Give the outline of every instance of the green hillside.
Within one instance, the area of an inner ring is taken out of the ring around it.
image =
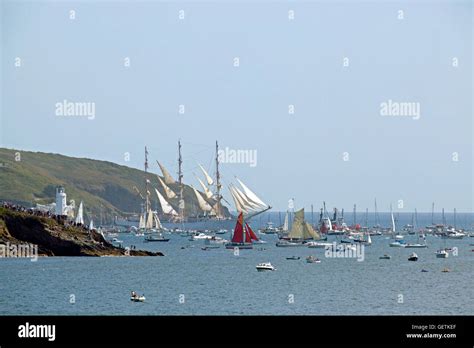
[[[133,189],[134,185],[144,193],[145,172],[140,170],[116,164],[111,162],[80,158],[69,157],[57,154],[23,151],[0,148],[0,200],[12,201],[30,206],[36,203],[45,204],[53,202],[55,198],[55,187],[62,184],[65,188],[68,201],[74,199],[77,206],[82,199],[84,206],[86,219],[92,215],[95,219],[101,215],[110,220],[116,215],[123,215],[139,212],[142,200]],[[186,203],[185,216],[200,214],[197,200],[191,187],[185,185],[184,196]],[[155,174],[148,173],[147,176],[151,183],[164,195],[163,189],[160,185]],[[154,190],[150,190],[152,199],[152,208],[158,207],[157,199]],[[15,152],[21,152],[21,161],[15,161]],[[170,201],[177,211],[177,201]],[[177,191],[177,184],[173,184],[171,188]]]

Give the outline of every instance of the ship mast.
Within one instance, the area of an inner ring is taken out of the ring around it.
[[[145,148],[145,161],[144,165],[145,175],[145,214],[148,214],[149,210],[149,206],[148,183],[147,175],[148,165],[148,153],[146,145]]]
[[[181,222],[184,222],[184,210],[183,183],[182,178],[183,180],[182,165],[181,144],[179,139],[178,144],[178,173],[179,193],[179,218]]]
[[[221,219],[221,201],[222,197],[220,193],[221,187],[220,179],[219,164],[219,151],[218,142],[216,139],[216,155],[215,159],[216,165],[216,197],[215,197],[217,201],[216,206],[216,213],[217,219]]]

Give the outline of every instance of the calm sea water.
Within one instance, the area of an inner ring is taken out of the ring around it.
[[[388,314],[474,314],[474,245],[474,238],[450,240],[427,236],[428,249],[389,248],[386,236],[373,237],[373,245],[365,248],[365,258],[362,263],[352,259],[325,259],[323,249],[293,248],[279,248],[275,246],[276,236],[262,236],[268,243],[251,250],[241,250],[239,256],[224,248],[202,251],[203,242],[192,242],[178,235],[171,235],[168,243],[142,243],[142,237],[120,235],[125,245],[135,244],[138,248],[163,251],[166,257],[107,258],[54,257],[40,259],[36,262],[24,259],[0,259],[0,314],[38,314],[83,315],[102,314],[157,315],[220,314],[224,315],[293,314],[353,315]],[[434,252],[440,247],[457,247],[460,255],[438,260]],[[271,262],[278,269],[274,272],[256,272],[255,265],[261,262]],[[148,300],[144,303],[131,303],[129,293],[132,289],[144,294]],[[458,214],[457,225],[471,228],[472,214]],[[419,226],[431,224],[431,214],[418,214]],[[307,264],[304,258],[311,254],[323,260],[321,264]],[[400,214],[399,225],[411,222],[411,214]],[[409,262],[406,257],[415,250],[419,257],[419,262]],[[269,220],[267,215],[253,222],[254,227]],[[378,260],[385,252],[392,256],[392,260]],[[269,214],[271,220],[278,224],[279,215]],[[382,223],[388,224],[388,215],[380,214]],[[301,256],[300,260],[286,260],[287,256]],[[445,267],[451,268],[450,274],[440,272]],[[231,228],[234,223],[226,221],[226,226]],[[406,241],[415,240],[415,236],[408,236]],[[70,302],[73,295],[76,303]],[[422,274],[421,269],[430,271]]]

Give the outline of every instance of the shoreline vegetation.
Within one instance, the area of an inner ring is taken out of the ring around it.
[[[165,256],[160,252],[153,252],[141,250],[129,250],[117,247],[105,240],[102,235],[94,230],[90,231],[85,227],[71,224],[61,217],[52,215],[48,216],[36,214],[31,210],[18,206],[6,206],[0,206],[0,244],[4,245],[8,243],[10,245],[32,244],[37,246],[38,256],[122,256]]]

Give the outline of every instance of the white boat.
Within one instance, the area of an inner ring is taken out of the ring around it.
[[[208,235],[204,233],[198,233],[200,234],[194,235],[188,240],[192,241],[199,240],[204,240],[216,238],[214,236]]]
[[[259,263],[256,267],[256,268],[259,272],[262,271],[274,271],[277,269],[269,262],[265,262],[267,263]]]
[[[453,231],[448,231],[448,232],[445,237],[451,239],[461,239],[465,237],[465,234],[458,231],[452,230]]]
[[[386,254],[384,255],[379,257],[379,259],[391,259],[391,256]]]
[[[448,258],[449,254],[446,250],[442,249],[437,251],[436,252],[436,257],[439,258]]]
[[[312,241],[305,244],[305,245],[310,248],[330,248],[334,245],[332,243],[324,242],[316,242]]]
[[[418,259],[418,255],[416,253],[412,253],[408,258],[408,261],[417,261]]]
[[[311,255],[312,256],[308,256],[306,259],[306,262],[309,263],[321,263],[321,260],[318,259]]]
[[[110,241],[113,243],[123,243],[123,241],[118,239],[119,238],[114,238]]]
[[[228,230],[226,229],[220,229],[215,232],[217,234],[224,234],[228,232]]]
[[[144,302],[146,300],[145,296],[141,295],[141,296],[136,293],[137,292],[132,291],[130,299],[133,302]]]

